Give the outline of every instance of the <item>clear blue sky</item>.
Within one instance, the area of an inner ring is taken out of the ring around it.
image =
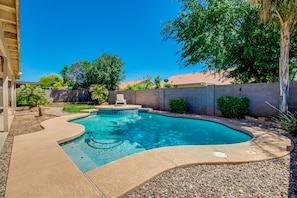
[[[178,62],[180,56],[174,54],[180,49],[174,41],[162,41],[162,35],[160,35],[162,28],[161,21],[167,21],[174,18],[180,10],[180,5],[176,2],[172,0],[88,0],[81,1],[76,0],[21,0],[20,9],[21,55],[21,81],[38,81],[40,76],[55,73],[59,74],[65,64],[69,66],[73,63],[80,60],[86,60],[91,62],[102,53],[115,54],[119,56],[124,62],[125,77],[124,81],[140,79],[144,76],[150,75],[152,76],[161,75],[162,80],[175,74],[188,73],[201,70],[200,66],[183,68]]]

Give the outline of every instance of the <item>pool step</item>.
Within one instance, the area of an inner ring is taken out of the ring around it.
[[[86,171],[94,169],[98,167],[98,165],[94,163],[92,159],[90,158],[83,152],[81,150],[70,144],[68,145],[63,146],[64,151],[70,156],[73,162],[77,165],[79,164],[79,167],[78,167],[82,172],[86,172]]]

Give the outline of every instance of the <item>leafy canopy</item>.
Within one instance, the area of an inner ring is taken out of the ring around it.
[[[280,34],[280,47],[279,70],[280,94],[280,100],[279,107],[281,112],[288,113],[288,105],[290,85],[290,72],[289,74],[290,66],[290,49],[291,37],[296,36],[297,22],[297,0],[266,0],[256,1],[254,0],[252,1],[255,5],[261,2],[261,6],[260,15],[264,22],[270,21],[279,26]]]
[[[101,54],[99,57],[94,60],[92,66],[90,66],[86,71],[86,75],[89,86],[91,84],[99,84],[104,86],[109,90],[113,90],[117,89],[119,83],[124,77],[124,72],[123,67],[124,63],[119,56],[110,54]]]
[[[46,104],[48,102],[46,96],[45,97],[45,92],[41,87],[36,85],[25,84],[20,86],[20,89],[17,95],[17,104],[20,105],[29,105],[30,107],[34,107],[40,105]]]
[[[74,63],[69,67],[68,66],[64,66],[63,70],[61,72],[62,75],[65,79],[68,84],[68,86],[73,88],[74,89],[78,88],[79,87],[88,87],[88,83],[87,79],[86,72],[91,66],[91,63],[87,61],[83,61],[81,60]]]
[[[58,74],[56,74],[52,73],[54,74],[44,75],[39,78],[39,82],[41,83],[41,87],[44,88],[60,88],[64,87],[63,80]]]
[[[226,70],[229,68],[234,68],[227,77],[234,78],[236,83],[259,82],[273,82],[278,80],[278,68],[279,46],[280,40],[277,26],[268,23],[264,24],[258,22],[260,18],[258,14],[260,7],[252,7],[248,1],[244,0],[200,0],[178,0],[182,5],[182,9],[175,19],[163,24],[163,29],[161,33],[164,35],[164,40],[171,39],[175,40],[181,47],[179,52],[182,65],[186,67],[200,63],[205,64],[205,69]],[[292,46],[290,50],[291,56],[290,62],[297,58],[296,46]]]

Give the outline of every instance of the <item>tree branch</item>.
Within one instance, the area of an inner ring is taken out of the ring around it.
[[[277,18],[279,18],[281,25],[282,27],[284,23],[284,22],[281,16],[275,7],[275,11]]]

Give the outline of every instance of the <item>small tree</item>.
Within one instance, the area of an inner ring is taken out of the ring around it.
[[[22,98],[22,99],[27,101],[27,104],[29,104],[30,108],[45,104],[48,102],[46,97],[45,95],[45,91],[39,86],[27,84],[23,84],[25,85],[21,85],[19,95],[18,93],[18,97]]]
[[[161,78],[159,74],[158,77],[157,75],[154,79],[155,87],[157,89],[161,88]]]
[[[27,84],[23,85],[22,86],[21,84],[20,91],[17,95],[17,101],[22,101],[23,104],[29,104],[30,108],[38,106],[39,114],[39,116],[42,116],[42,112],[40,106],[38,105],[43,105],[47,103],[48,102],[46,97],[45,95],[45,91],[39,86]]]
[[[289,58],[291,36],[292,38],[296,34],[297,24],[297,0],[261,0],[261,12],[259,13],[264,22],[271,21],[278,25],[279,25],[280,35],[280,47],[279,70],[280,92],[280,101],[279,108],[281,112],[288,113],[289,88],[290,83],[289,74],[289,64],[290,56]],[[253,4],[258,4],[259,1],[252,0]]]
[[[97,100],[99,105],[107,101],[109,92],[108,91],[105,87],[99,84],[95,84],[90,87],[90,91],[93,93],[91,93],[91,97],[93,100]]]

